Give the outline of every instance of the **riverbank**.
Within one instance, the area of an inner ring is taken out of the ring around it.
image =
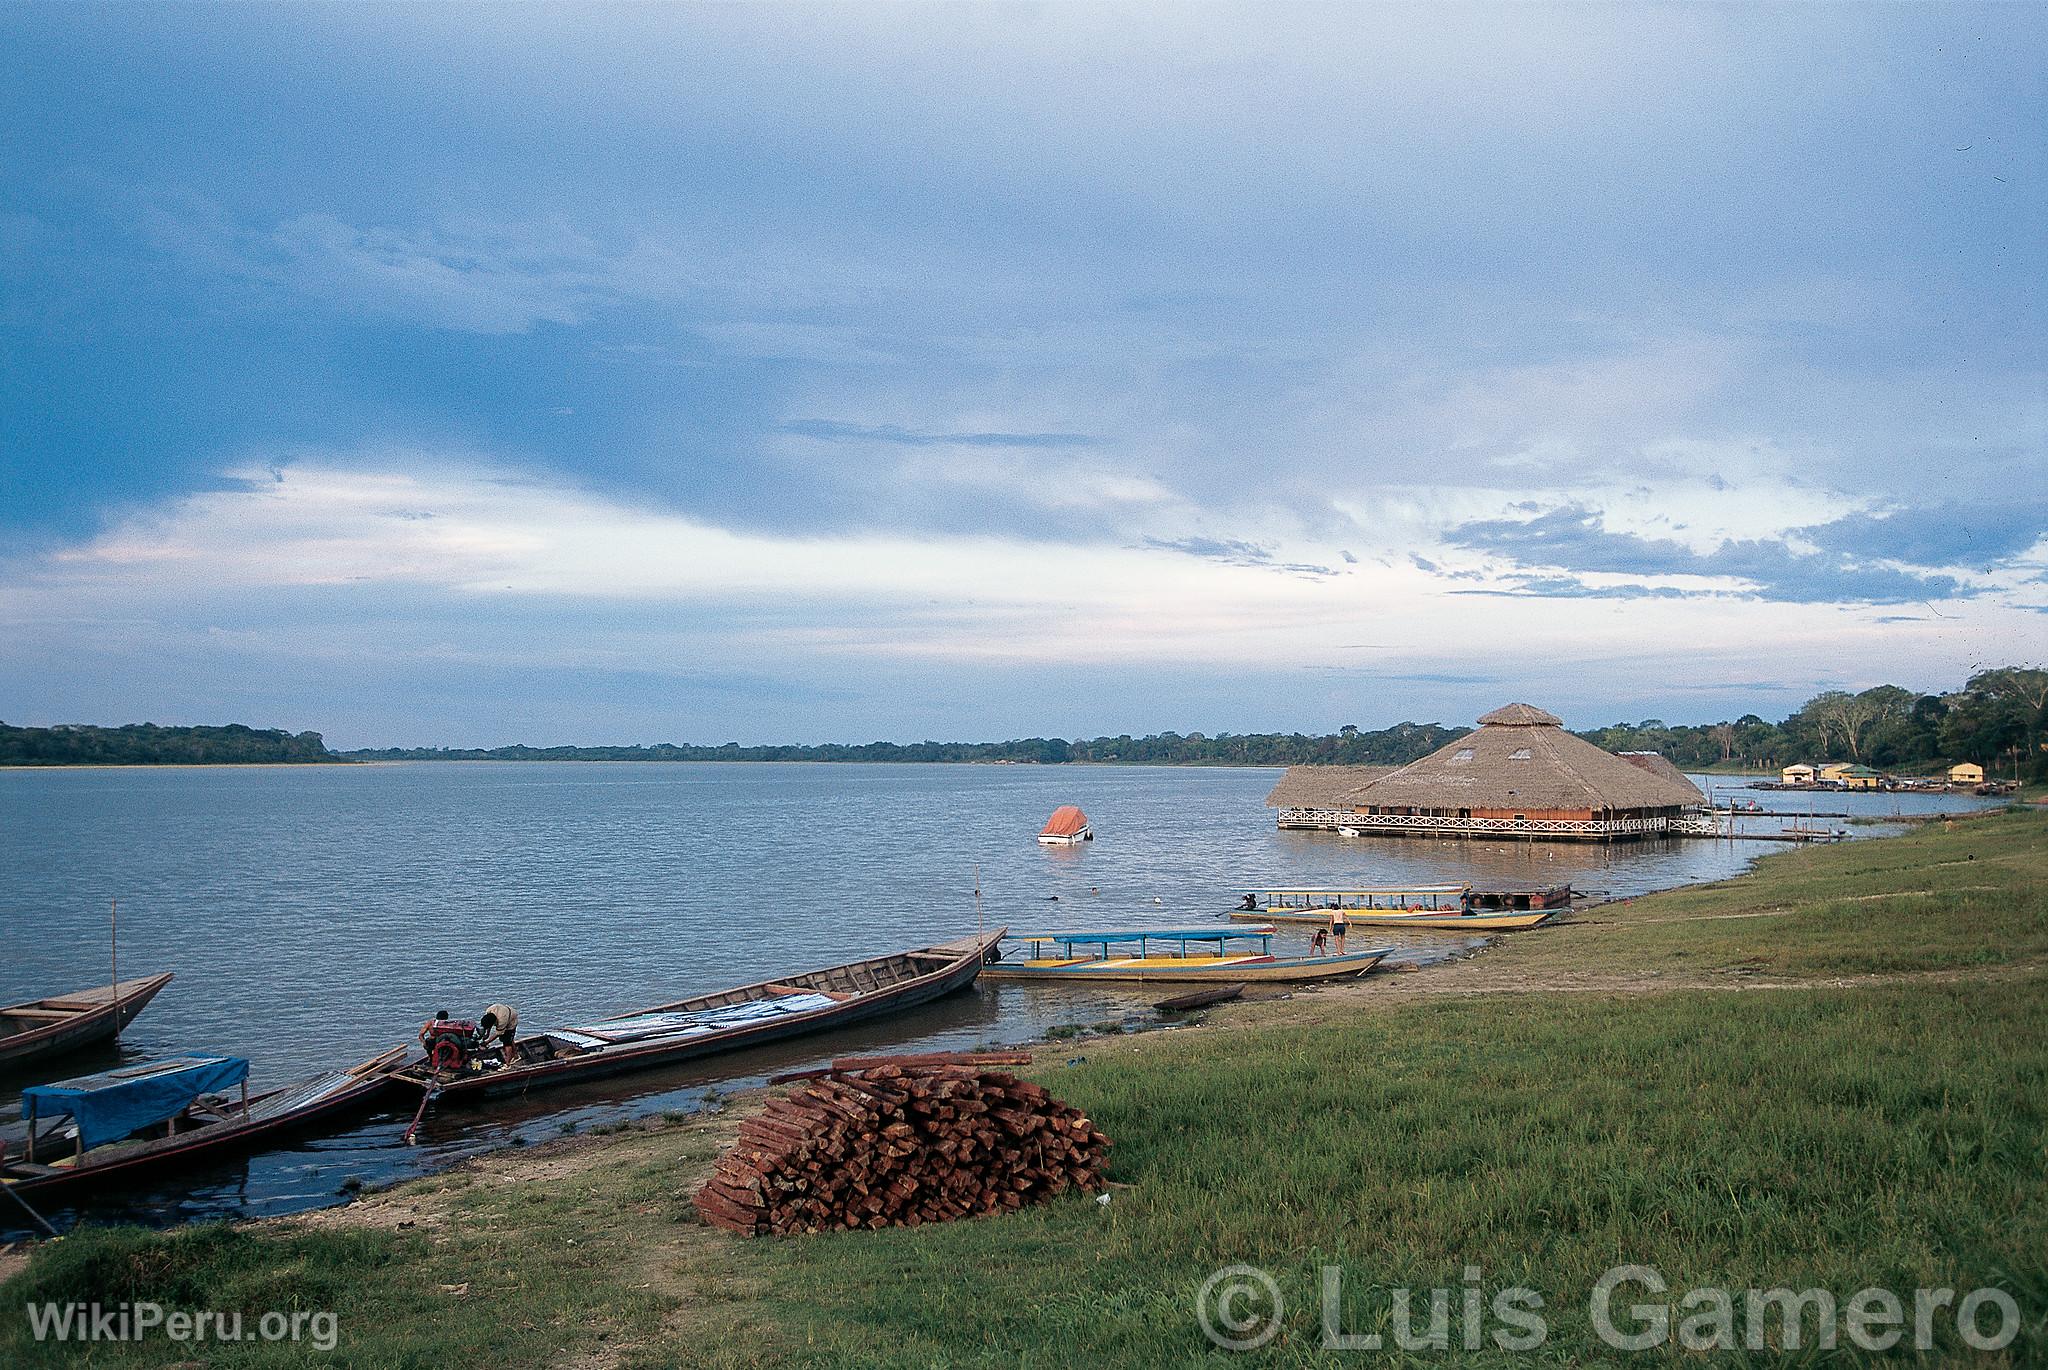
[[[1629,1261],[1656,1267],[1673,1287],[1867,1289],[2004,1287],[2026,1322],[2003,1362],[2039,1359],[2048,1297],[2048,1202],[2039,1139],[2047,1134],[2048,814],[2009,813],[1892,838],[1773,854],[1743,877],[1610,905],[1449,966],[1219,1010],[1189,1029],[1044,1047],[1032,1073],[1114,1137],[1109,1205],[1078,1199],[995,1222],[801,1240],[745,1242],[697,1225],[687,1199],[753,1100],[733,1100],[723,1112],[496,1155],[333,1211],[241,1227],[87,1233],[45,1249],[0,1291],[7,1307],[45,1299],[153,1300],[186,1308],[335,1309],[342,1356],[359,1363],[662,1365],[1098,1363],[1148,1365],[1192,1359],[1206,1351],[1193,1300],[1210,1271],[1241,1261],[1271,1271],[1290,1309],[1264,1358],[1301,1360],[1317,1345],[1320,1266],[1343,1269],[1345,1331],[1384,1330],[1392,1286],[1461,1291],[1470,1266],[1485,1297],[1516,1284],[1542,1293],[1552,1362],[1607,1355],[1588,1318],[1588,1292],[1602,1271]],[[0,1361],[35,1364],[67,1360],[11,1313],[0,1319]],[[110,1361],[178,1362],[192,1349],[157,1340],[119,1348]],[[1935,1324],[1940,1349],[1960,1353],[1953,1319]]]

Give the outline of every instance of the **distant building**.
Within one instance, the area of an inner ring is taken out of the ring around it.
[[[1881,787],[1882,777],[1880,773],[1870,767],[1861,765],[1851,765],[1837,768],[1837,773],[1833,778],[1852,790],[1874,790]]]
[[[1837,783],[1842,781],[1845,773],[1852,768],[1853,763],[1832,762],[1822,764],[1819,770],[1818,779],[1824,782]]]
[[[1294,771],[1276,787],[1273,798],[1317,796],[1321,803],[1281,806],[1280,827],[1349,828],[1371,835],[1457,836],[1517,835],[1552,840],[1614,841],[1679,832],[1687,816],[1706,807],[1705,796],[1662,757],[1652,754],[1613,755],[1565,731],[1557,716],[1518,702],[1481,716],[1478,729],[1415,762],[1338,793],[1319,793],[1307,776],[1290,786]]]
[[[1817,774],[1814,766],[1800,763],[1784,767],[1781,772],[1781,781],[1786,784],[1812,784]]]
[[[1983,767],[1975,763],[1963,762],[1950,767],[1946,776],[1950,783],[1975,785],[1984,783],[1985,775]]]

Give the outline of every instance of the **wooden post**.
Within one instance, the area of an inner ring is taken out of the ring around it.
[[[114,900],[110,902],[110,948],[111,970],[113,977],[110,994],[115,1004],[114,1021],[114,1040],[118,1044],[122,1023],[122,1016],[119,1006],[118,941],[118,901]]]
[[[37,1131],[37,1101],[32,1097],[27,1102],[28,1133],[25,1148],[25,1159],[33,1165],[35,1159],[35,1143]]]

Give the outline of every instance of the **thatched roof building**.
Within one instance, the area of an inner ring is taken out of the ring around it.
[[[1388,765],[1296,765],[1288,767],[1281,779],[1269,793],[1265,802],[1268,807],[1310,809],[1349,807],[1350,796],[1366,785],[1398,768]]]
[[[1566,732],[1556,715],[1516,702],[1481,716],[1479,728],[1417,761],[1344,792],[1319,791],[1331,797],[1320,808],[1348,810],[1343,824],[1374,832],[1423,835],[1506,834],[1599,840],[1655,835],[1671,831],[1681,815],[1704,804],[1704,797],[1660,755],[1624,759]],[[1298,792],[1314,793],[1305,779]],[[1274,794],[1287,789],[1291,772]]]
[[[1660,753],[1641,751],[1615,753],[1618,757],[1628,763],[1662,778],[1691,796],[1690,802],[1693,806],[1707,804],[1707,797],[1678,767]]]

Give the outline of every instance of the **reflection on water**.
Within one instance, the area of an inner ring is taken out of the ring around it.
[[[107,965],[107,901],[120,899],[124,975],[171,969],[179,975],[112,1052],[62,1061],[60,1074],[182,1050],[248,1055],[260,1085],[361,1059],[403,1040],[440,1007],[462,1016],[504,999],[534,1028],[963,935],[982,922],[1028,929],[1221,921],[1242,889],[1264,886],[1541,879],[1621,895],[1732,875],[1770,847],[1747,841],[1682,841],[1624,845],[1368,838],[1277,831],[1262,799],[1278,773],[1264,770],[1003,766],[430,763],[376,767],[0,771],[1,1003],[96,983]],[[415,1149],[397,1145],[408,1117],[391,1116],[94,1205],[94,1214],[152,1220],[285,1211],[331,1201],[346,1179],[380,1184],[510,1140],[544,1140],[566,1127],[701,1105],[704,1096],[840,1053],[1027,1041],[1056,1025],[1120,1017],[1155,997],[1143,988],[985,985],[902,1017],[814,1039],[540,1096],[521,1105],[433,1112]],[[1075,848],[1042,847],[1032,840],[1053,807],[1070,801],[1086,808],[1100,839]],[[1820,807],[1883,814],[1927,797],[1825,795]],[[1409,932],[1390,940],[1408,957],[1441,957],[1465,940]],[[1304,946],[1306,932],[1287,931],[1275,948]]]

